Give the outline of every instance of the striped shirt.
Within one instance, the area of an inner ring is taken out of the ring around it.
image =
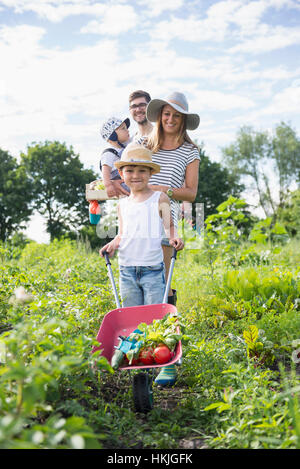
[[[164,185],[173,188],[182,188],[184,183],[187,166],[195,160],[200,160],[199,150],[192,144],[188,142],[184,142],[181,146],[173,150],[163,150],[161,149],[152,155],[152,161],[160,165],[160,172],[151,176],[148,184],[159,185]],[[172,216],[175,226],[178,227],[178,220],[180,209],[180,205],[178,201],[171,199],[171,208]],[[140,144],[146,144],[145,140],[140,140]]]

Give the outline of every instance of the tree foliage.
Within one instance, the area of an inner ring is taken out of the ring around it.
[[[283,207],[279,207],[277,215],[279,220],[285,227],[290,236],[295,236],[300,237],[300,188],[299,190],[294,191],[289,194],[285,204]]]
[[[205,217],[215,213],[217,207],[223,202],[228,199],[229,196],[239,196],[245,186],[238,182],[239,177],[235,174],[230,172],[227,168],[222,167],[221,163],[213,162],[209,158],[202,149],[200,152],[200,157],[198,189],[196,198],[194,202],[204,204],[204,209]]]
[[[223,154],[224,160],[230,170],[238,177],[250,181],[254,189],[258,199],[258,204],[263,210],[267,217],[272,216],[276,213],[278,206],[283,206],[287,196],[289,188],[294,181],[299,183],[300,157],[300,141],[295,132],[289,125],[282,122],[281,124],[277,125],[273,134],[269,132],[255,131],[252,127],[246,126],[241,127],[237,135],[236,141],[228,147],[223,148]]]
[[[80,161],[79,156],[75,154],[72,147],[68,148],[65,143],[53,142],[46,141],[45,143],[36,143],[28,146],[27,153],[21,154],[21,161],[26,171],[31,182],[34,194],[33,208],[46,218],[47,222],[47,231],[50,235],[51,239],[58,238],[72,230],[76,231],[85,224],[88,223],[88,206],[85,197],[85,185],[96,178],[92,170],[88,169],[83,169],[83,165]]]
[[[289,186],[295,181],[300,182],[300,139],[298,139],[295,131],[291,127],[284,123],[282,123],[276,127],[274,136],[271,141],[271,145],[272,155],[274,159],[279,182],[279,205],[281,208],[287,199]]]
[[[4,241],[19,229],[24,228],[24,223],[28,221],[32,212],[30,205],[32,198],[32,188],[26,174],[24,168],[19,166],[16,159],[7,152],[0,149],[0,240]]]

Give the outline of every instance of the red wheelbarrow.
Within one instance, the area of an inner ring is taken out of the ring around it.
[[[120,337],[128,337],[137,327],[141,323],[151,324],[154,319],[161,319],[167,314],[177,315],[177,308],[173,305],[167,304],[168,293],[171,282],[177,252],[174,248],[171,261],[169,275],[164,294],[163,303],[128,307],[121,307],[114,279],[108,254],[104,253],[105,260],[113,290],[117,307],[105,315],[102,322],[96,338],[100,345],[93,348],[92,353],[100,350],[102,356],[106,357],[110,364],[113,355],[120,342]],[[127,366],[120,366],[119,370],[144,370],[134,374],[132,384],[134,407],[136,412],[148,413],[153,407],[153,396],[152,385],[155,368],[159,368],[168,365],[181,363],[182,349],[181,340],[176,345],[173,358],[167,363],[162,364]]]

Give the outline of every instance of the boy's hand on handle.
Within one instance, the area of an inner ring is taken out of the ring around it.
[[[184,241],[180,238],[171,238],[169,241],[170,245],[174,247],[177,251],[182,250],[184,247]]]
[[[115,252],[119,247],[121,239],[120,235],[117,235],[113,240],[108,243],[99,250],[99,253],[101,257],[104,257],[104,252],[105,252],[111,257],[113,256]]]
[[[104,252],[105,252],[111,257],[113,256],[115,252],[115,248],[113,242],[111,242],[103,246],[99,251],[99,253],[101,257],[104,257]]]

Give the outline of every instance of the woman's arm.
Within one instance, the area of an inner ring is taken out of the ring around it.
[[[195,160],[186,167],[185,182],[184,187],[180,188],[172,188],[173,194],[172,198],[176,200],[192,202],[195,200],[197,193],[198,188],[198,184],[199,160]],[[150,185],[152,190],[158,190],[166,193],[170,186],[160,185]]]
[[[170,245],[176,248],[176,250],[180,250],[184,248],[184,243],[182,239],[178,237],[177,231],[174,225],[171,213],[170,201],[167,195],[162,193],[159,200],[159,209],[160,215],[162,219],[166,235],[169,240]]]
[[[128,193],[121,185],[124,181],[122,179],[112,180],[110,179],[111,173],[111,169],[113,169],[109,166],[104,164],[102,167],[102,170],[103,182],[107,192],[108,197],[118,197],[124,195],[129,195],[129,191]]]

